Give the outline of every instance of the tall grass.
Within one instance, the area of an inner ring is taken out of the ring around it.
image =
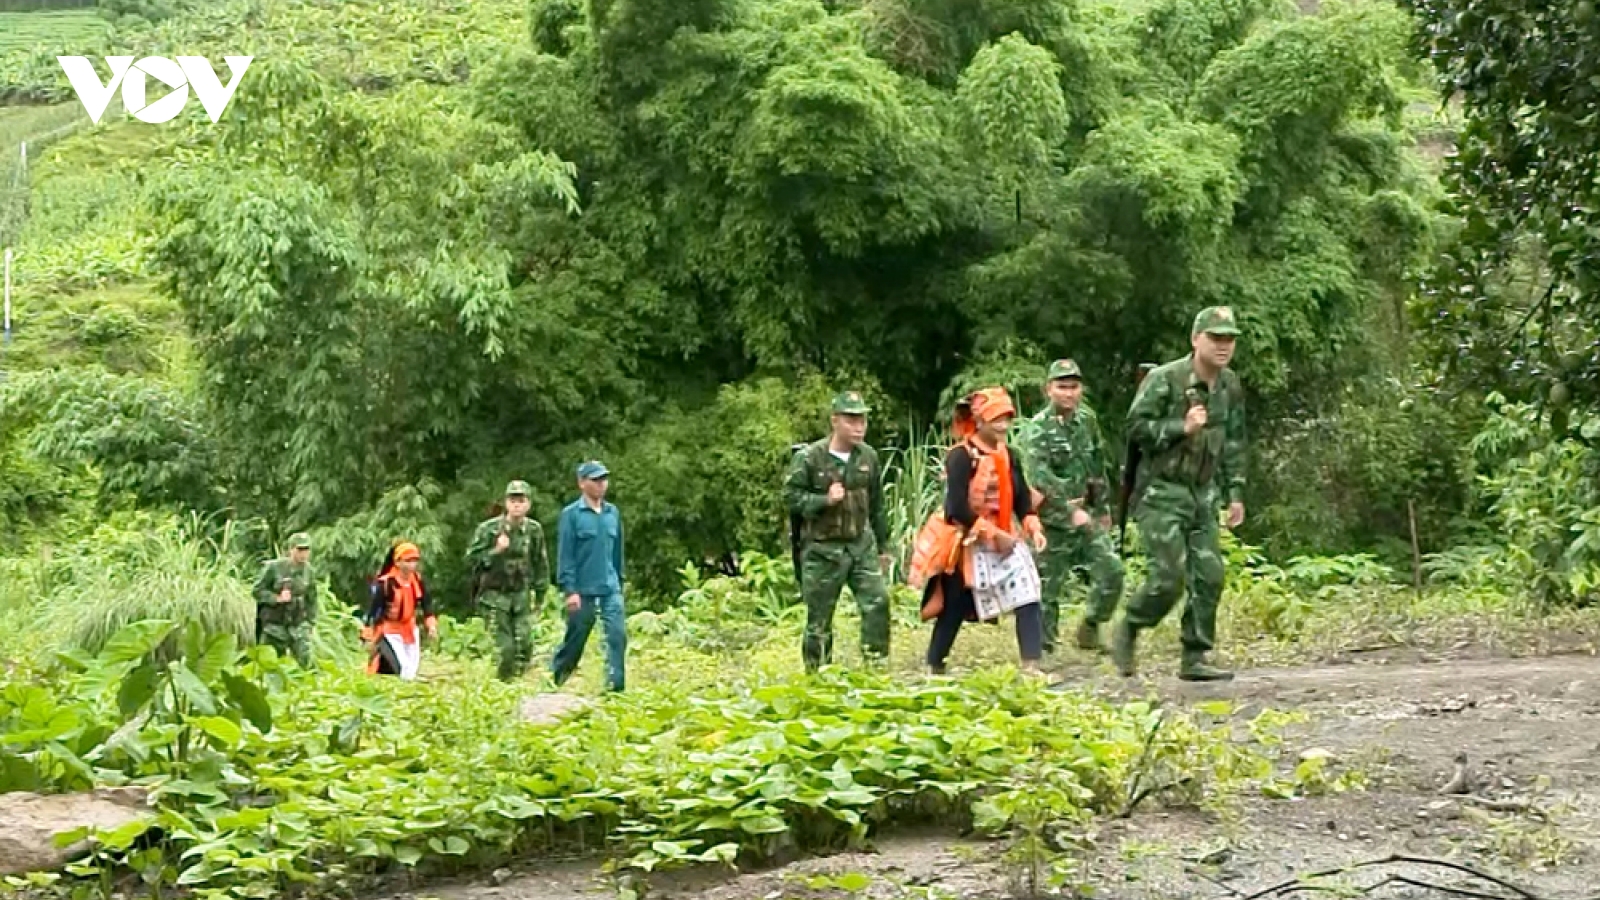
[[[30,650],[76,649],[95,654],[120,629],[137,621],[156,618],[199,624],[207,633],[232,633],[245,645],[254,639],[255,610],[250,588],[255,573],[226,549],[233,545],[235,525],[224,524],[216,535],[207,535],[204,521],[195,516],[186,522],[173,518],[150,520],[145,528],[131,533],[111,524],[48,563],[50,590],[35,601]]]
[[[905,433],[919,436],[907,448],[892,448],[887,452],[884,467],[884,499],[890,546],[886,550],[892,557],[891,578],[897,581],[902,578],[909,563],[913,544],[917,531],[932,512],[942,506],[944,489],[943,458],[949,443],[945,431],[935,426],[920,428],[913,422]]]

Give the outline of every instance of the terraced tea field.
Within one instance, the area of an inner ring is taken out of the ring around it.
[[[0,106],[0,148],[12,147],[24,140],[31,140],[70,124],[83,115],[82,106],[74,102],[44,106]]]
[[[109,23],[93,9],[14,12],[0,12],[0,58],[12,52],[28,51],[40,46],[59,53],[86,48],[109,31]]]

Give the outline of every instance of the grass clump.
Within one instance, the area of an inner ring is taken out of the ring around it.
[[[145,528],[130,528],[127,522],[106,522],[65,551],[40,559],[31,582],[35,590],[43,590],[29,604],[33,626],[25,626],[19,652],[36,657],[52,650],[73,649],[93,654],[99,652],[115,633],[140,620],[163,619],[199,625],[207,634],[231,634],[244,645],[254,640],[255,605],[248,581],[255,575],[224,549],[232,539],[232,525],[224,527],[219,537],[206,536],[199,519],[185,523],[157,516],[138,516]]]

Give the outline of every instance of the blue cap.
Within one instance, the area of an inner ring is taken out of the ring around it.
[[[608,470],[602,463],[597,460],[592,460],[580,464],[577,470],[577,474],[580,479],[595,480],[606,478],[608,475]]]

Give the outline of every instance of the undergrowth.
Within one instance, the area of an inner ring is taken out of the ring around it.
[[[654,680],[550,727],[517,722],[521,686],[493,682],[483,664],[446,665],[424,682],[371,678],[342,663],[302,673],[264,647],[238,651],[233,636],[191,628],[181,641],[174,625],[154,620],[124,629],[96,656],[72,654],[47,675],[14,679],[0,693],[1,789],[78,789],[92,784],[134,784],[152,787],[157,814],[143,825],[100,836],[96,854],[60,873],[11,880],[16,886],[103,887],[133,876],[211,897],[266,897],[300,885],[322,891],[353,889],[371,877],[402,871],[447,875],[533,854],[604,852],[618,868],[643,870],[706,861],[734,862],[857,846],[886,824],[917,822],[965,824],[1002,834],[1048,822],[1069,827],[1123,807],[1133,773],[1160,771],[1180,802],[1199,803],[1270,770],[1264,756],[1228,741],[1227,727],[1137,703],[1113,705],[1074,693],[1054,692],[1007,669],[912,684],[889,676],[830,669],[811,679],[752,672],[746,679]],[[1042,782],[1052,785],[1047,813],[1018,803]],[[151,652],[175,643],[181,653]]]
[[[699,862],[734,863],[859,846],[883,827],[920,822],[959,826],[1004,838],[1002,855],[1032,891],[1072,880],[1074,849],[1096,820],[1144,803],[1228,809],[1244,789],[1279,799],[1359,788],[1361,779],[1324,758],[1289,758],[1275,732],[1286,720],[1269,710],[1248,723],[1249,740],[1230,740],[1236,712],[1225,702],[1167,711],[1145,702],[1115,704],[1017,676],[1009,627],[971,627],[956,646],[957,678],[916,677],[927,634],[909,589],[892,591],[894,641],[888,667],[858,672],[857,619],[847,598],[836,621],[836,666],[810,678],[798,672],[803,612],[787,561],[744,554],[738,575],[707,575],[686,567],[681,595],[668,611],[631,616],[630,688],[551,726],[522,722],[520,704],[542,676],[507,686],[491,678],[493,643],[481,621],[444,618],[441,637],[425,646],[423,680],[411,683],[364,675],[355,608],[325,593],[311,672],[248,643],[250,566],[239,559],[229,527],[118,514],[57,551],[4,561],[0,608],[6,670],[0,676],[0,788],[57,791],[126,783],[151,788],[156,814],[146,823],[99,837],[94,853],[65,871],[11,880],[18,887],[88,896],[128,887],[127,878],[213,897],[268,897],[288,891],[348,892],[395,873],[447,875],[493,867],[524,856],[575,852],[604,855],[617,870],[644,871]],[[1235,660],[1355,649],[1386,627],[1402,643],[1469,620],[1505,632],[1541,624],[1510,592],[1464,574],[1417,597],[1391,571],[1364,557],[1297,559],[1277,567],[1232,540],[1221,648]],[[535,615],[536,666],[544,666],[561,634],[560,613],[548,602]],[[603,654],[594,650],[567,691],[598,693]],[[1141,649],[1151,659],[1173,656],[1169,628]],[[1572,610],[1570,627],[1594,633],[1592,611]],[[1105,664],[1068,649],[1066,660]],[[1435,572],[1460,563],[1431,559]]]

